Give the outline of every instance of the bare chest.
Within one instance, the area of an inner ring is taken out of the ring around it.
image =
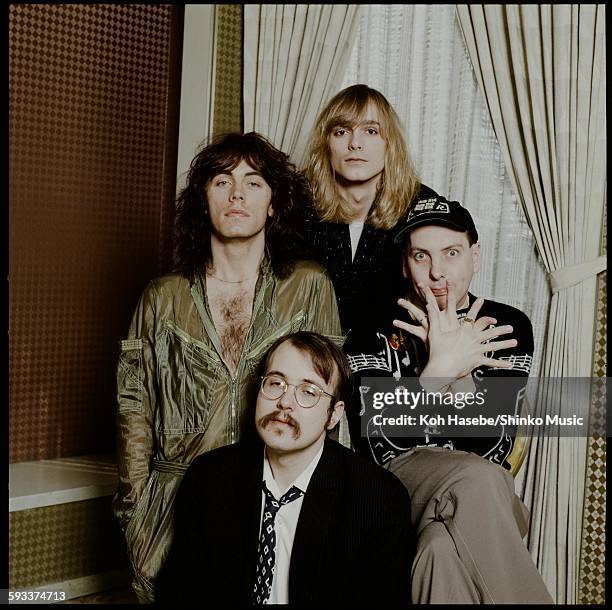
[[[212,318],[219,336],[224,359],[233,375],[238,365],[251,321],[254,293],[254,286],[242,287],[237,287],[231,286],[211,286],[208,295]]]

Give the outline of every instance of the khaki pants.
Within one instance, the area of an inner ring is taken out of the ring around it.
[[[417,550],[412,570],[412,595],[414,603],[554,603],[522,540],[528,529],[528,510],[514,492],[514,481],[509,472],[475,454],[434,447],[415,449],[392,460],[386,467],[398,477],[408,489],[412,500],[412,522],[417,534]]]

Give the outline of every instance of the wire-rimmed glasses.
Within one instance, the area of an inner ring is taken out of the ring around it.
[[[321,395],[325,394],[333,399],[334,395],[326,392],[318,386],[309,382],[304,382],[296,385],[290,384],[281,376],[275,374],[272,374],[261,377],[261,392],[268,398],[272,400],[278,400],[285,394],[291,385],[294,389],[294,395],[297,402],[302,408],[308,409],[313,407],[319,402]]]

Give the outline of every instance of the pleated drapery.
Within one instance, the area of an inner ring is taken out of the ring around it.
[[[549,273],[553,290],[541,375],[548,377],[591,377],[594,327],[596,312],[596,274],[605,268],[605,260],[599,256],[600,238],[606,195],[606,134],[605,7],[601,5],[457,5],[457,13],[478,82],[482,90],[513,186],[528,218],[541,257]],[[523,483],[523,499],[533,514],[528,541],[530,551],[557,603],[576,603],[585,482],[586,438],[533,438]]]
[[[380,90],[394,106],[404,126],[407,141],[421,180],[442,194],[459,201],[469,209],[478,228],[482,249],[481,270],[473,277],[471,289],[475,294],[515,306],[525,312],[532,321],[535,347],[532,374],[537,376],[540,365],[550,298],[546,272],[536,253],[534,240],[520,205],[514,194],[481,92],[476,81],[457,20],[454,5],[363,5],[361,9],[360,24],[343,87],[360,82]]]
[[[267,137],[276,146],[288,154],[297,166],[304,165],[308,137],[318,114],[330,97],[338,91],[352,47],[359,7],[355,5],[271,5],[245,4],[244,9],[244,76],[243,80],[244,132],[256,131]]]

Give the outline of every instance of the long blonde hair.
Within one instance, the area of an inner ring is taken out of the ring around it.
[[[385,142],[385,165],[378,187],[377,195],[366,221],[376,228],[391,229],[405,216],[412,201],[420,186],[420,182],[406,146],[400,121],[395,111],[386,98],[378,91],[361,83],[345,88],[333,97],[319,115],[309,141],[309,161],[304,171],[311,184],[316,208],[321,220],[331,222],[348,223],[352,221],[350,205],[339,193],[330,160],[329,137],[332,129],[338,125],[355,126],[363,117],[370,101],[376,106],[380,118],[381,136]]]

